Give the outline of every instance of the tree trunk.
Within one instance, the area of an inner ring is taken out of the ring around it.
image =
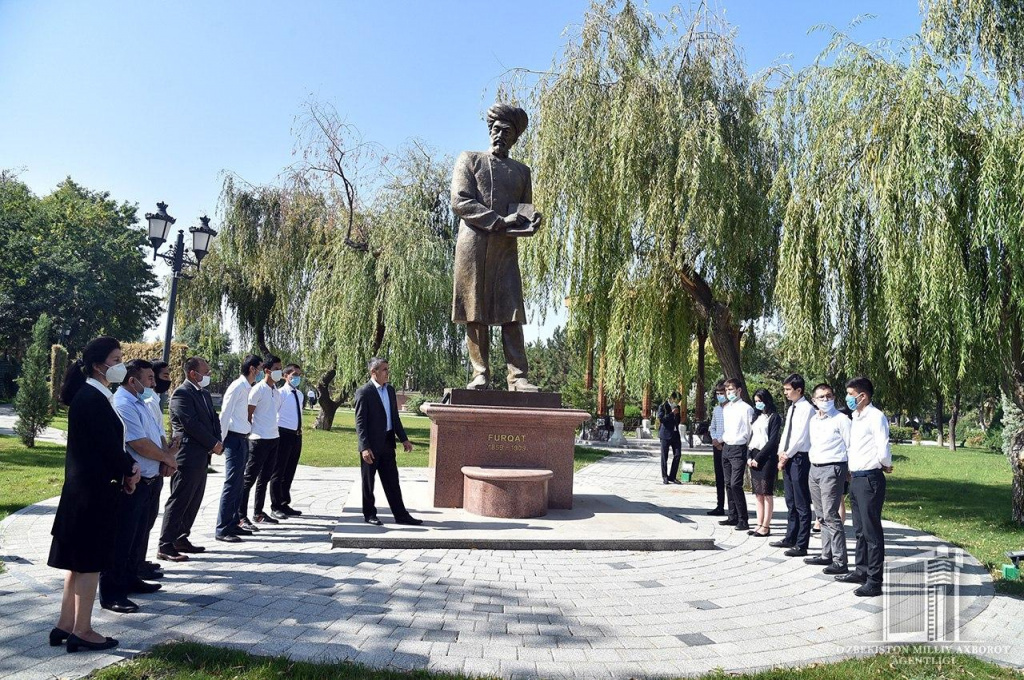
[[[331,430],[336,412],[341,402],[340,395],[337,401],[333,400],[330,395],[330,385],[336,375],[336,369],[332,368],[325,373],[321,378],[317,386],[318,395],[318,402],[320,406],[320,411],[314,424],[315,429],[330,431]]]
[[[699,314],[709,324],[711,341],[726,379],[734,378],[744,381],[739,346],[739,340],[742,334],[738,326],[734,321],[729,306],[715,299],[710,287],[700,274],[693,270],[679,271],[682,287],[692,298]]]
[[[605,358],[603,352],[600,359],[599,368],[597,403],[598,416],[602,417],[606,415],[608,410],[607,403],[607,396],[605,382]]]
[[[936,442],[939,447],[943,447],[943,434],[944,430],[943,425],[944,403],[942,395],[937,392],[936,395],[935,418],[936,430]]]
[[[708,335],[706,325],[702,323],[698,325],[697,335],[698,339],[697,352],[697,362],[695,396],[695,416],[697,421],[703,421],[707,418],[706,403],[706,385],[705,381],[706,365],[706,343]]]
[[[1011,511],[1013,521],[1019,525],[1024,525],[1024,430],[1019,430],[1010,441],[1007,456],[1010,462],[1012,470],[1012,504]]]
[[[949,438],[948,447],[951,452],[956,451],[957,447],[957,427],[960,415],[961,399],[961,391],[959,383],[956,388],[951,406],[951,415],[949,423]]]
[[[586,390],[592,390],[594,387],[594,361],[595,349],[593,343],[593,336],[591,333],[588,337],[586,359],[585,381],[584,385]]]
[[[622,388],[619,395],[614,402],[614,406],[613,415],[616,420],[620,422],[624,421],[625,395],[624,387]]]
[[[647,383],[644,387],[642,402],[642,418],[647,419],[651,419],[652,402],[653,398],[652,393],[652,387],[650,383]]]
[[[256,327],[256,341],[261,355],[265,357],[271,354],[266,341],[265,326],[261,324]]]

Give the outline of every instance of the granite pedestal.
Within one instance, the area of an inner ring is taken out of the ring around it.
[[[548,508],[570,510],[573,506],[574,441],[576,428],[590,416],[586,411],[551,407],[561,402],[558,394],[487,391],[452,390],[450,404],[425,404],[421,409],[431,420],[431,432],[429,466],[434,468],[433,505],[439,508],[460,508],[464,506],[463,466],[474,466],[547,469],[553,472],[548,486]]]

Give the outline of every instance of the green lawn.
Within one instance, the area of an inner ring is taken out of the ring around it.
[[[269,680],[286,677],[292,680],[378,680],[440,679],[463,680],[467,676],[416,671],[406,673],[374,669],[349,663],[336,664],[297,662],[283,658],[258,657],[241,652],[192,643],[173,643],[158,646],[149,653],[126,662],[97,671],[89,677],[95,680],[233,680],[239,678]],[[729,678],[741,680],[867,680],[882,677],[900,680],[1020,679],[1022,673],[963,655],[922,654],[899,650],[865,659],[851,660],[796,669],[783,669],[754,674],[735,675],[722,673],[712,673],[701,677],[707,679]]]
[[[0,520],[19,509],[36,502],[59,494],[63,483],[65,451],[63,445],[39,442],[31,449],[24,446],[17,437],[5,436],[0,438]]]

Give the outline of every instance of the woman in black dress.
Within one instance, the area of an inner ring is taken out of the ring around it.
[[[778,450],[782,428],[782,420],[778,413],[772,395],[766,389],[759,389],[754,394],[754,405],[759,414],[752,424],[752,434],[748,449],[748,464],[750,468],[753,493],[756,495],[758,526],[747,533],[757,537],[766,537],[770,535],[770,527],[773,511],[774,493],[778,471]]]
[[[60,618],[50,634],[50,644],[57,647],[66,640],[68,653],[84,649],[109,649],[117,646],[118,640],[100,635],[92,629],[91,618],[100,572],[112,567],[118,501],[121,493],[132,493],[139,480],[138,467],[124,449],[123,426],[111,404],[110,384],[122,382],[125,373],[120,345],[114,338],[100,337],[93,340],[84,348],[82,357],[69,368],[61,388],[61,401],[69,406],[65,479],[52,530],[52,538],[48,566],[69,571],[65,580]]]

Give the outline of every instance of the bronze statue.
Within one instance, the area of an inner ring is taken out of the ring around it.
[[[468,349],[473,370],[469,389],[486,389],[489,385],[489,326],[502,326],[502,343],[508,371],[507,382],[510,391],[538,391],[527,379],[528,367],[523,329],[526,320],[516,239],[534,235],[543,218],[532,206],[531,168],[509,157],[509,151],[528,125],[528,116],[522,108],[496,103],[486,113],[492,148],[485,152],[463,152],[456,161],[451,188],[451,206],[461,220],[455,249],[453,322],[466,325]]]

